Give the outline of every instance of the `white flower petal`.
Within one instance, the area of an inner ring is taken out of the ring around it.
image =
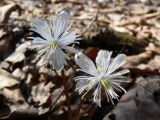
[[[50,59],[52,66],[56,71],[61,71],[66,63],[65,57],[67,56],[65,54],[58,46],[52,55],[51,53]]]
[[[43,45],[48,44],[49,44],[49,42],[42,38],[38,37],[30,37],[31,40],[32,38],[32,45],[45,44]]]
[[[37,45],[33,45],[28,48],[31,49],[35,49],[40,50],[45,48],[46,47],[48,46],[45,44],[39,44]]]
[[[39,27],[48,25],[46,21],[42,19],[36,18],[35,17],[32,21],[34,27],[35,26]]]
[[[109,90],[106,90],[105,88],[105,92],[107,97],[107,101],[111,101],[112,104],[115,105],[113,99],[115,99],[119,100],[119,98],[117,97],[119,97],[115,92],[113,89],[113,88]]]
[[[92,61],[92,60],[87,57],[87,56],[80,52],[76,54],[75,57],[75,61],[78,66],[83,70],[89,74],[93,76],[97,76],[98,75],[95,65]]]
[[[43,54],[44,54],[45,51],[46,53],[49,48],[48,45],[49,47],[49,43],[43,39],[38,37],[33,38],[35,37],[31,38],[33,39],[32,44],[33,45],[28,48],[33,49],[37,49],[37,51],[39,55],[39,57]]]
[[[111,96],[109,91],[105,89],[105,93],[107,97],[107,101],[110,102],[110,100],[113,105],[114,105],[114,103],[112,99],[112,96]]]
[[[91,90],[96,86],[98,86],[96,85],[100,82],[96,80],[90,80],[89,83],[86,88],[86,92],[83,94],[82,98]],[[94,83],[91,82],[94,81]]]
[[[75,89],[78,90],[79,94],[81,94],[85,92],[88,85],[84,85]],[[84,93],[83,96],[85,95]],[[87,90],[87,92],[88,92],[88,91]]]
[[[110,51],[100,50],[97,55],[96,59],[96,63],[97,67],[100,67],[104,66],[106,60],[109,54],[109,52]]]
[[[117,83],[123,83],[128,82],[128,81],[120,79],[110,79],[111,84],[112,82]],[[112,83],[112,85],[113,85],[113,84]]]
[[[94,102],[99,106],[101,107],[101,84],[99,83],[95,91],[94,90],[94,95],[93,102]]]
[[[101,74],[103,72],[104,74],[107,70],[110,62],[110,57],[111,59],[112,52],[107,51],[103,50],[100,50],[98,53],[97,58],[96,56],[96,61],[97,69],[100,69]]]
[[[118,87],[117,86],[113,84],[113,89],[118,91],[120,92],[124,91]]]
[[[81,94],[83,93],[82,99],[90,90],[91,90],[100,82],[95,78],[97,77],[85,76],[78,76],[75,78],[73,78],[77,81],[76,86],[76,91],[78,91],[80,95]]]
[[[47,52],[49,48],[47,47],[44,48],[38,51],[37,59],[43,55],[46,56]],[[46,58],[45,60],[47,61]]]
[[[78,50],[77,49],[72,47],[71,47],[67,46],[62,49],[65,49],[67,52],[76,54],[80,51]]]
[[[129,70],[128,69],[122,70],[112,74],[104,76],[110,79],[111,78],[118,78],[118,77],[123,75],[129,73]]]
[[[76,33],[75,32],[71,32],[67,34],[62,36],[61,37],[58,41],[60,43],[61,43],[63,47],[68,45],[72,43],[76,40]]]
[[[87,76],[78,76],[74,78],[75,81],[82,80],[87,81],[87,84],[89,80],[91,80],[95,79],[95,77]]]
[[[30,29],[39,34],[45,39],[49,41],[52,40],[51,28],[50,27],[47,21],[48,20],[44,20],[36,18],[34,19],[32,20],[34,21],[32,21],[34,25],[32,25],[34,26]]]
[[[123,54],[120,54],[112,61],[111,66],[110,64],[107,72],[107,75],[111,74],[113,72],[120,67],[125,64],[126,61],[125,61],[127,57],[127,56]]]
[[[64,11],[61,11],[58,15],[57,19],[55,21],[55,27],[56,25],[55,32],[55,36],[54,36],[56,39],[61,35],[64,33],[67,28],[69,24],[69,16],[68,12],[67,12],[63,10]]]
[[[118,88],[119,88],[125,92],[126,94],[126,90],[122,87],[118,84],[120,83],[114,82],[111,83],[113,84]]]

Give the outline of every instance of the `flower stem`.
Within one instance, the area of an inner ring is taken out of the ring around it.
[[[79,120],[81,115],[80,116],[80,111],[82,107],[83,101],[83,99],[80,99],[80,102],[77,108],[76,113],[74,119],[75,120]]]
[[[64,71],[62,71],[62,81],[64,88],[64,90],[66,98],[67,105],[68,111],[68,120],[74,120],[72,118],[72,114],[71,105],[69,93],[67,82],[65,78]]]

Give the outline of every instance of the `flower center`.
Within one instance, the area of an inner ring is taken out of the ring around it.
[[[97,70],[99,73],[103,71],[105,69],[101,66],[100,66],[96,68],[98,69]]]
[[[48,26],[44,26],[43,28],[46,32],[47,30],[48,32],[49,28]]]
[[[51,43],[49,48],[51,49],[55,49],[57,46],[57,41],[56,43],[54,39],[52,43]]]
[[[108,90],[112,88],[112,86],[111,82],[104,77],[103,77],[100,79],[103,86]]]

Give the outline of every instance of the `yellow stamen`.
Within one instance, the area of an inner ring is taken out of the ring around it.
[[[56,31],[56,27],[51,27],[52,31],[55,32]]]
[[[31,23],[32,26],[36,26],[36,23]]]
[[[37,53],[40,49],[38,48],[36,48]]]
[[[115,68],[115,65],[113,65],[113,68]]]
[[[55,49],[57,46],[57,42],[53,41],[50,45],[50,49]]]
[[[97,67],[97,71],[100,72],[101,72],[105,69],[101,66],[99,67]]]
[[[88,92],[90,90],[92,86],[95,82],[94,80],[90,80],[90,81],[86,89]]]
[[[43,28],[46,32],[49,28],[48,26],[44,26]]]

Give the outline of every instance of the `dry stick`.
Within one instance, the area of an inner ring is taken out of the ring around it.
[[[64,88],[64,90],[66,98],[67,105],[68,111],[68,118],[69,120],[73,120],[72,117],[71,103],[70,100],[69,91],[66,79],[65,78],[64,71],[62,71],[62,81]]]
[[[58,0],[60,1],[56,1],[56,3],[66,3],[66,2],[74,4],[85,4],[86,2],[86,0],[79,0],[81,1],[73,0]]]

